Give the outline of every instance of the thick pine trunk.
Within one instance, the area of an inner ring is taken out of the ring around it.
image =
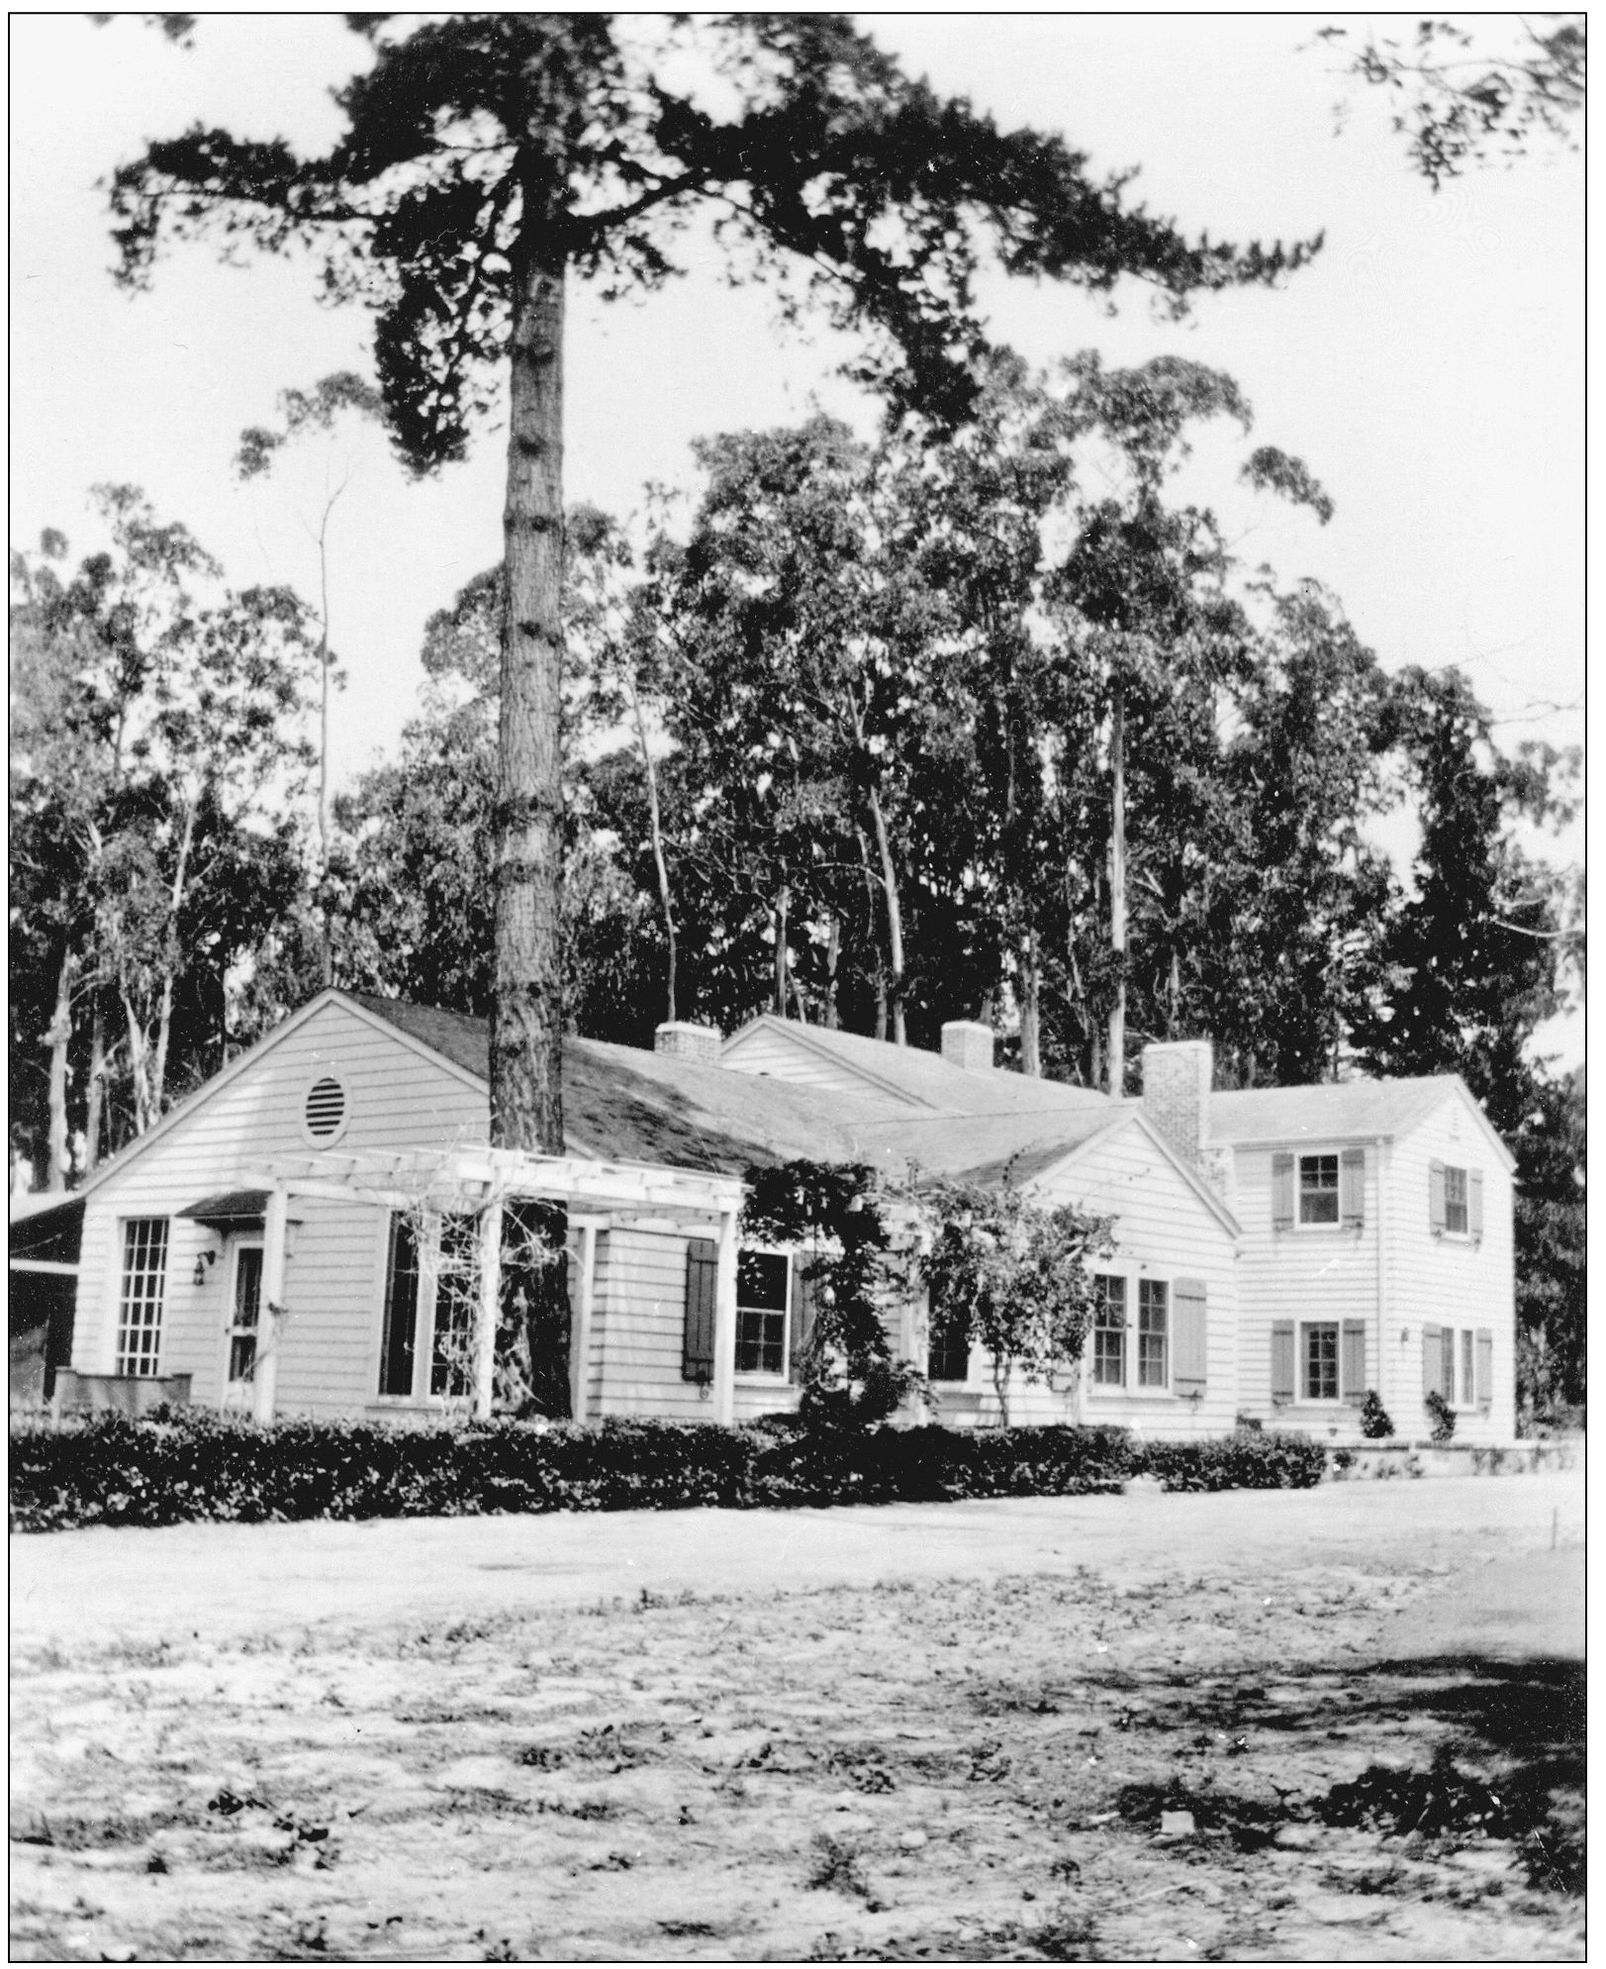
[[[1110,900],[1111,946],[1115,962],[1115,994],[1109,1020],[1108,1047],[1108,1094],[1117,1099],[1124,1094],[1127,929],[1126,920],[1125,764],[1124,757],[1124,700],[1119,680],[1114,687],[1111,736],[1112,812],[1110,867]]]
[[[563,511],[562,456],[564,273],[562,260],[544,263],[529,242],[542,224],[532,212],[514,279],[507,490],[504,525],[507,601],[502,637],[499,790],[494,832],[495,960],[490,1071],[492,1141],[498,1145],[553,1154],[564,1150],[561,1078],[561,720]]]
[[[905,960],[901,901],[887,827],[877,792],[872,786],[869,797],[870,810],[881,867],[887,917],[890,970],[890,992],[893,1044],[906,1046],[907,1036],[904,991]]]
[[[87,1093],[85,1172],[95,1170],[100,1159],[108,1065],[104,1007],[97,985],[92,1009],[90,1062]]]
[[[677,940],[671,888],[664,843],[656,768],[652,756],[638,692],[633,677],[630,682],[630,705],[642,762],[648,798],[650,837],[665,931],[667,955],[666,1003],[665,1020],[671,1024],[677,1020]]]

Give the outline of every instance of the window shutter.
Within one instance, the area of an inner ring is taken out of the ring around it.
[[[1180,1396],[1204,1395],[1207,1379],[1207,1292],[1205,1282],[1195,1279],[1179,1279],[1173,1282],[1172,1295],[1173,1317],[1173,1390]]]
[[[804,1351],[812,1332],[813,1318],[813,1295],[811,1286],[805,1275],[805,1263],[802,1253],[794,1251],[792,1255],[791,1271],[789,1377],[793,1383],[801,1383]]]
[[[1472,1237],[1481,1238],[1483,1231],[1483,1171],[1475,1168],[1468,1171],[1468,1227]]]
[[[1340,1374],[1340,1391],[1344,1400],[1357,1406],[1362,1404],[1366,1388],[1366,1335],[1365,1322],[1360,1320],[1345,1320],[1342,1324]]]
[[[682,1379],[708,1384],[713,1379],[715,1312],[717,1288],[717,1243],[711,1239],[696,1238],[688,1240],[683,1336]]]
[[[1445,1166],[1442,1162],[1435,1160],[1430,1163],[1430,1227],[1434,1234],[1442,1234],[1446,1227],[1446,1179]]]
[[[1491,1405],[1493,1398],[1493,1331],[1489,1328],[1478,1328],[1476,1338],[1476,1401],[1481,1405]]]
[[[1295,1156],[1289,1152],[1274,1152],[1272,1159],[1272,1214],[1274,1231],[1291,1229],[1294,1222],[1295,1196]]]
[[[1457,1330],[1452,1327],[1445,1327],[1441,1334],[1441,1369],[1440,1388],[1447,1400],[1454,1404],[1457,1399],[1457,1371],[1456,1352]]]
[[[1293,1402],[1295,1395],[1295,1329],[1292,1321],[1273,1322],[1271,1333],[1271,1398],[1274,1403],[1285,1404]]]
[[[1424,1396],[1430,1393],[1444,1394],[1443,1377],[1444,1354],[1441,1329],[1436,1324],[1423,1326],[1423,1390]]]
[[[1344,1223],[1359,1226],[1364,1222],[1364,1184],[1366,1164],[1366,1153],[1363,1147],[1353,1147],[1342,1150],[1340,1161],[1340,1215]]]

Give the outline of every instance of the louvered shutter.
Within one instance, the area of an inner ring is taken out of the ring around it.
[[[1179,1279],[1174,1282],[1172,1292],[1173,1318],[1173,1390],[1180,1396],[1203,1396],[1207,1380],[1207,1292],[1205,1282],[1195,1279]]]
[[[811,1287],[805,1275],[806,1261],[802,1253],[794,1252],[792,1256],[791,1271],[789,1335],[789,1377],[793,1383],[800,1383],[803,1377],[803,1355],[812,1331],[813,1319],[813,1299]]]
[[[682,1378],[689,1381],[708,1383],[713,1379],[715,1318],[717,1291],[718,1248],[715,1240],[695,1238],[688,1241],[683,1334]]]
[[[1493,1331],[1489,1328],[1478,1328],[1476,1336],[1476,1400],[1479,1405],[1491,1405],[1493,1398]]]
[[[1430,1227],[1434,1234],[1442,1234],[1446,1228],[1446,1177],[1445,1166],[1442,1162],[1435,1160],[1430,1163]]]
[[[1283,1404],[1292,1403],[1295,1397],[1295,1329],[1292,1321],[1273,1322],[1271,1333],[1271,1398],[1274,1403]]]
[[[1483,1203],[1483,1172],[1479,1169],[1471,1169],[1468,1173],[1468,1224],[1470,1233],[1475,1239],[1482,1237],[1484,1224]]]
[[[1447,1400],[1454,1404],[1457,1398],[1457,1373],[1456,1352],[1457,1328],[1445,1327],[1441,1334],[1441,1364],[1440,1387]]]
[[[1366,1332],[1364,1320],[1347,1320],[1342,1323],[1340,1374],[1340,1393],[1345,1401],[1358,1406],[1363,1403],[1366,1386]]]
[[[1274,1231],[1291,1229],[1294,1223],[1295,1201],[1295,1156],[1289,1152],[1275,1152],[1272,1157],[1272,1215]]]
[[[1424,1325],[1422,1338],[1423,1344],[1423,1395],[1436,1392],[1442,1395],[1446,1392],[1443,1382],[1444,1364],[1444,1353],[1441,1328],[1436,1325]]]
[[[1366,1155],[1364,1148],[1351,1147],[1343,1149],[1340,1159],[1340,1216],[1345,1224],[1360,1226],[1364,1221],[1364,1198]]]

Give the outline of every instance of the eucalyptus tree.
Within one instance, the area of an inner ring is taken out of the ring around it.
[[[367,63],[336,95],[343,126],[326,152],[300,156],[288,142],[195,127],[117,170],[111,193],[122,280],[147,282],[162,243],[209,237],[224,251],[311,249],[323,298],[374,310],[376,367],[387,425],[404,460],[424,472],[464,455],[473,430],[504,411],[508,460],[499,781],[495,819],[496,957],[491,1074],[492,1133],[508,1145],[561,1149],[560,721],[564,318],[572,281],[594,280],[606,296],[660,286],[676,269],[675,248],[694,210],[707,210],[741,270],[781,276],[788,309],[815,293],[833,319],[869,336],[859,373],[893,393],[960,416],[973,392],[967,365],[983,345],[972,280],[988,249],[1010,273],[1049,276],[1102,292],[1130,274],[1151,282],[1175,309],[1197,290],[1274,280],[1313,249],[1196,243],[1122,197],[1126,178],[1093,179],[1084,154],[1027,128],[1006,134],[962,100],[943,100],[839,16],[755,14],[649,23],[603,15],[485,14],[427,18],[350,15]]]

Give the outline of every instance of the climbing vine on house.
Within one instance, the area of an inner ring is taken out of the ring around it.
[[[920,1268],[929,1291],[933,1336],[979,1344],[987,1351],[1003,1427],[1009,1423],[1008,1398],[1012,1375],[1051,1389],[1074,1386],[1093,1317],[1094,1289],[1089,1260],[1113,1251],[1113,1219],[1093,1216],[1072,1205],[1046,1206],[1031,1199],[1007,1179],[998,1187],[943,1181],[924,1183],[914,1194],[926,1227]]]
[[[908,1361],[895,1358],[883,1315],[914,1289],[909,1258],[895,1247],[891,1220],[897,1200],[874,1170],[863,1164],[839,1165],[798,1158],[775,1166],[748,1168],[741,1229],[744,1240],[787,1247],[797,1253],[802,1283],[803,1335],[794,1348],[802,1384],[799,1414],[812,1423],[865,1426],[886,1418],[910,1395],[924,1388],[924,1376]]]

